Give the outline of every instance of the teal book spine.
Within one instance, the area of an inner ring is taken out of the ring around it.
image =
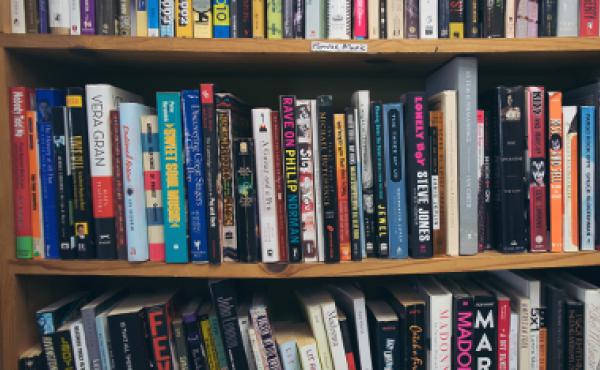
[[[189,259],[187,243],[187,232],[185,200],[186,199],[184,186],[183,159],[182,126],[181,120],[180,93],[176,92],[158,92],[156,96],[161,164],[161,179],[163,203],[165,251],[166,263],[187,263]]]

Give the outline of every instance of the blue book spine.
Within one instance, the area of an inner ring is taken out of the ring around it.
[[[36,89],[36,102],[38,133],[38,139],[40,163],[40,179],[42,195],[42,213],[44,233],[45,257],[51,259],[55,259],[59,258],[58,214],[57,191],[57,178],[56,169],[54,161],[54,148],[52,122],[52,108],[56,106],[65,106],[65,91],[57,89]]]
[[[595,189],[594,178],[595,140],[595,106],[582,106],[580,112],[580,179],[581,209],[580,207],[581,233],[581,250],[595,250],[595,235],[594,194]]]
[[[438,38],[449,38],[449,28],[450,6],[450,2],[447,0],[439,0],[438,7]]]
[[[160,22],[159,25],[159,29],[160,37],[174,37],[175,21],[174,22],[175,11],[174,4],[174,0],[159,0],[159,18]]]
[[[213,20],[213,38],[231,38],[231,33],[230,14],[231,4],[230,0],[212,0]]]
[[[208,262],[207,218],[204,165],[204,154],[202,124],[199,97],[199,90],[187,90],[182,92],[183,125],[184,131],[185,161],[187,189],[188,194],[187,203],[191,257],[191,262]]]
[[[388,175],[386,179],[387,195],[387,205],[389,228],[389,257],[399,259],[408,257],[407,214],[405,173],[403,113],[401,103],[384,104],[384,155],[386,170]]]
[[[106,315],[103,314],[96,317],[96,324],[97,336],[100,352],[101,368],[104,370],[112,370],[112,365],[111,356],[109,350],[108,343],[107,322]]]
[[[42,34],[48,34],[49,32],[48,6],[48,0],[39,0],[38,3],[38,9],[39,29],[39,33]]]
[[[295,340],[290,340],[279,344],[279,350],[282,360],[283,370],[301,370],[300,361],[297,349],[296,342]]]
[[[56,329],[54,325],[53,314],[50,312],[43,312],[41,313],[37,313],[36,316],[39,332],[41,336],[48,334],[53,333]]]
[[[183,168],[182,127],[181,123],[180,92],[158,92],[156,96],[161,163],[161,177],[163,204],[165,250],[166,263],[188,263],[187,235],[187,225]]]
[[[148,37],[159,37],[159,0],[147,0],[147,17]]]

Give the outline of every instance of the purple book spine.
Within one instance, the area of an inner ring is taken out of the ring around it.
[[[39,33],[44,34],[48,34],[49,32],[48,8],[48,0],[39,0],[38,5],[39,27]]]
[[[95,0],[81,0],[81,4],[80,8],[81,14],[81,34],[91,35],[95,35]]]

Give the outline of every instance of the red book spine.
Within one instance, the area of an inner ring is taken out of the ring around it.
[[[288,262],[288,246],[287,248],[286,217],[284,199],[283,169],[282,158],[281,127],[281,123],[279,119],[279,113],[276,111],[272,111],[271,114],[273,149],[276,199],[276,204],[278,224],[279,250],[280,262]]]
[[[498,370],[509,370],[509,364],[510,322],[511,316],[510,299],[499,299],[497,302],[497,329],[497,356]]]
[[[546,165],[546,140],[544,87],[527,87],[526,92],[528,135],[529,184],[529,200],[530,250],[533,252],[540,252],[549,251],[549,244],[547,241],[547,216],[546,212],[547,206]]]
[[[147,308],[146,310],[147,316],[148,332],[152,351],[152,355],[154,359],[154,363],[157,369],[171,369],[173,364],[170,348],[173,341],[173,334],[171,328],[171,305],[168,301],[166,304],[161,304]]]
[[[10,108],[9,113],[12,148],[12,167],[14,219],[14,226],[16,237],[16,258],[32,258],[33,246],[32,212],[31,195],[32,188],[29,179],[29,160],[28,137],[26,122],[26,112],[31,109],[33,104],[32,99],[32,93],[30,89],[23,87],[14,87],[10,89]]]
[[[356,368],[354,356],[353,352],[348,352],[344,355],[346,355],[347,364],[348,366],[348,370],[356,370]]]
[[[124,203],[123,184],[122,154],[121,150],[120,123],[119,112],[116,110],[111,110],[110,116],[112,147],[113,177],[113,206],[115,213],[115,238],[117,255],[118,259],[128,259],[126,236],[125,215]]]
[[[599,21],[598,6],[599,8],[598,0],[580,0],[580,27],[579,36],[584,37],[594,37],[599,35]]]
[[[367,39],[367,0],[354,0],[353,13],[354,13],[353,22],[353,35],[355,39]]]

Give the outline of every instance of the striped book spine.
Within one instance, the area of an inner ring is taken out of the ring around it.
[[[548,101],[549,108],[548,112],[549,118],[549,151],[548,157],[549,163],[550,209],[550,238],[551,252],[563,252],[563,213],[564,209],[563,198],[563,136],[562,92],[548,92]]]
[[[144,183],[146,211],[149,257],[150,261],[165,261],[164,229],[163,220],[162,195],[160,164],[160,154],[158,128],[157,115],[146,115],[141,117],[141,141],[143,161]]]
[[[161,171],[164,176],[161,177],[162,187],[165,246],[166,263],[188,263],[187,235],[187,225],[185,205],[185,192],[184,188],[182,134],[180,100],[180,92],[158,92],[156,96],[161,160]]]
[[[230,0],[212,0],[213,12],[213,38],[231,38],[230,27]]]
[[[44,258],[44,245],[43,228],[41,194],[39,179],[39,163],[37,133],[37,115],[36,111],[27,111],[26,113],[28,136],[29,168],[29,173],[31,185],[31,210],[32,226],[33,248],[32,258]]]
[[[595,236],[594,232],[595,228],[594,202],[595,192],[594,176],[595,140],[595,106],[582,106],[580,109],[580,156],[580,203],[581,250],[595,250]]]
[[[175,18],[174,20],[175,9],[174,0],[159,0],[159,14],[158,12],[159,20],[159,33],[160,37],[175,37]]]

